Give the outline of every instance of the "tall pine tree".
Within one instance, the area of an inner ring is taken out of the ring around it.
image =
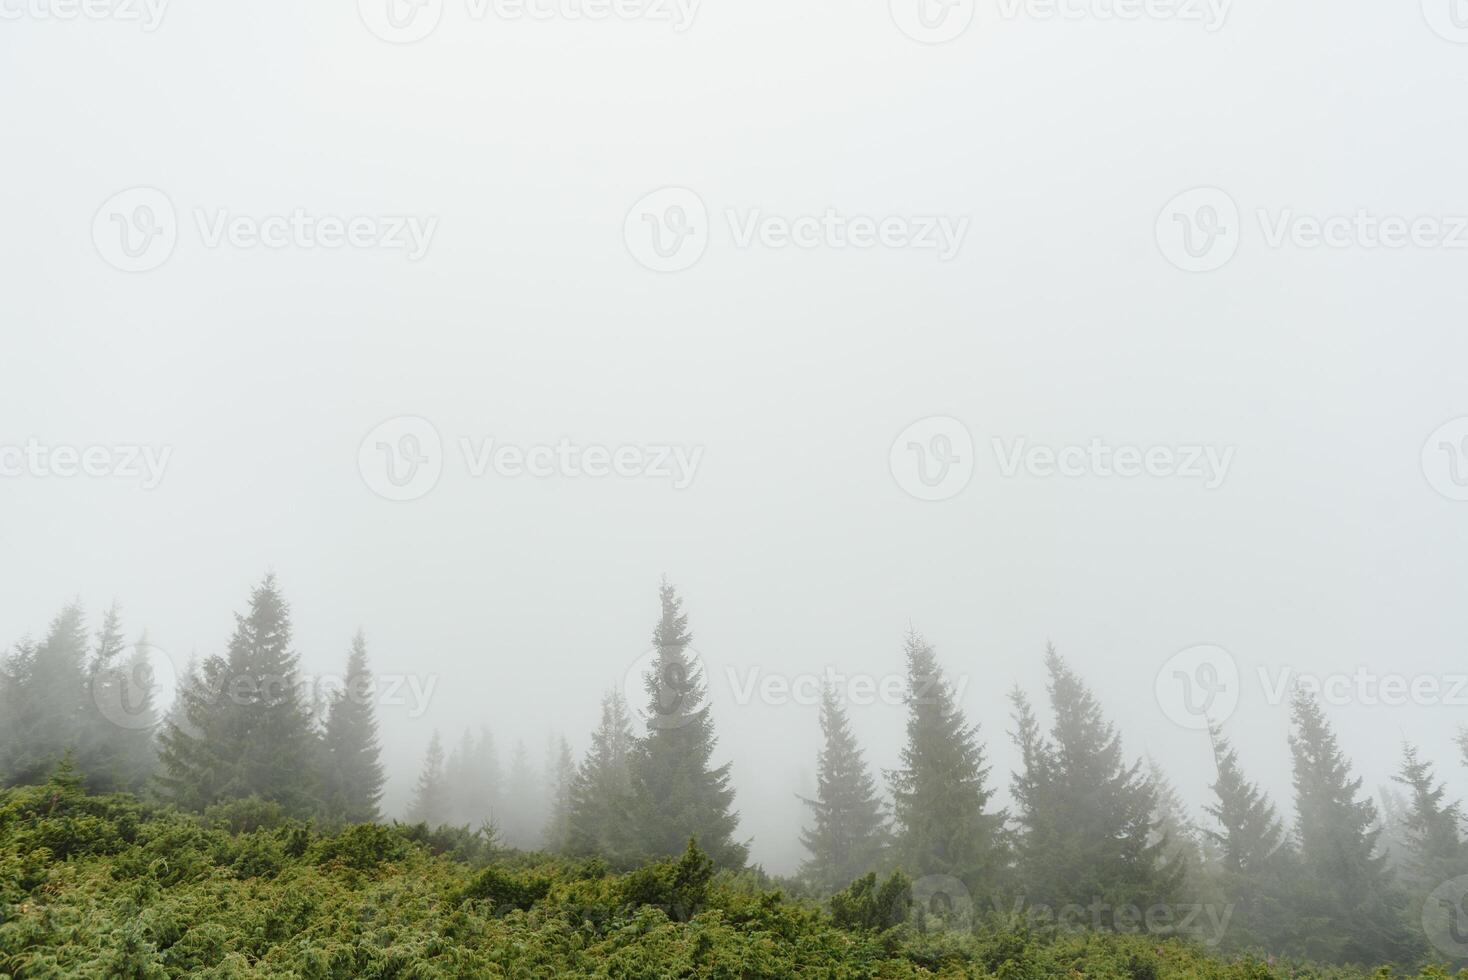
[[[688,648],[692,639],[679,595],[665,579],[660,589],[662,615],[653,635],[654,661],[645,681],[648,698],[646,737],[638,742],[630,769],[637,850],[645,857],[674,857],[684,852],[691,837],[696,837],[700,848],[722,867],[743,868],[748,858],[747,845],[734,841],[737,824],[729,764],[716,767],[710,765],[716,742],[703,676]]]
[[[1026,699],[1016,698],[1016,738],[1024,769],[1015,775],[1013,790],[1018,805],[1020,869],[1029,898],[1053,909],[1069,905],[1099,906],[1102,925],[1112,925],[1108,915],[1122,909],[1145,908],[1174,901],[1184,883],[1186,867],[1166,860],[1170,843],[1156,822],[1157,792],[1138,761],[1130,764],[1124,758],[1120,735],[1103,714],[1097,699],[1051,646],[1045,656],[1053,721],[1049,737],[1044,737]]]
[[[968,723],[930,645],[915,632],[910,632],[905,644],[907,724],[899,767],[887,773],[894,801],[894,859],[913,877],[943,875],[960,879],[972,891],[996,885],[1005,861],[1002,836],[1005,813],[988,811],[993,793],[988,784],[989,768],[976,724]]]
[[[592,735],[590,748],[579,767],[571,787],[569,805],[567,851],[578,856],[599,855],[619,864],[626,862],[634,833],[630,818],[631,795],[630,758],[634,745],[630,714],[623,696],[614,691],[603,697],[600,723]]]
[[[445,769],[445,757],[439,733],[435,731],[432,736],[426,753],[424,765],[418,780],[408,815],[411,821],[435,827],[445,824],[450,820],[451,796]]]
[[[346,666],[343,688],[334,693],[328,706],[323,735],[324,766],[324,809],[329,818],[350,823],[374,822],[379,819],[379,805],[384,791],[385,775],[380,759],[380,748],[374,708],[375,688],[368,662],[365,637],[359,630],[353,639]]]
[[[1431,764],[1421,759],[1415,746],[1405,743],[1400,771],[1392,779],[1408,788],[1409,796],[1404,820],[1405,840],[1408,851],[1406,867],[1413,880],[1436,883],[1449,875],[1444,872],[1461,866],[1465,855],[1461,831],[1463,815],[1461,803],[1457,801],[1445,801],[1445,786],[1436,780]]]
[[[816,797],[803,799],[811,811],[811,824],[801,833],[801,843],[810,854],[801,867],[801,876],[822,893],[833,893],[880,865],[886,848],[888,827],[874,781],[834,688],[828,685],[821,698],[820,721],[824,744],[819,756]]]
[[[1361,779],[1351,777],[1350,767],[1318,703],[1302,690],[1292,698],[1293,733],[1290,737],[1296,805],[1296,837],[1301,865],[1294,902],[1299,919],[1301,950],[1312,958],[1351,963],[1409,962],[1419,948],[1402,924],[1403,898],[1392,886],[1384,854],[1377,854],[1377,813],[1370,797],[1360,797]]]
[[[13,783],[40,783],[67,755],[79,747],[87,696],[86,679],[88,639],[81,604],[73,601],[53,619],[45,639],[34,648],[24,647],[7,661],[7,686],[11,688],[13,714],[8,720],[9,740],[3,748],[6,780]]]

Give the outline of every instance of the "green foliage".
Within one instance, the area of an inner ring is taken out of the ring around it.
[[[74,772],[62,771],[44,785],[0,792],[0,978],[23,980],[162,978],[321,980],[592,976],[626,978],[818,977],[887,980],[951,977],[1256,980],[1360,977],[1363,973],[1213,956],[1184,941],[1145,936],[1013,928],[957,931],[914,927],[907,918],[908,882],[898,874],[881,883],[869,875],[832,899],[833,916],[767,889],[754,872],[717,872],[711,858],[691,843],[682,855],[616,877],[601,862],[504,855],[479,868],[433,852],[422,828],[358,825],[327,835],[254,806],[198,818],[122,796],[87,796]],[[1420,977],[1447,977],[1442,970],[1426,969]]]
[[[887,844],[888,829],[874,781],[834,689],[828,686],[822,697],[820,720],[824,742],[818,761],[817,797],[803,800],[811,811],[812,823],[801,833],[801,842],[810,855],[801,867],[802,876],[819,890],[830,892],[879,865]]]

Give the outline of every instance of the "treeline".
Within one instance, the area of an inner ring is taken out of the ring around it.
[[[913,893],[965,916],[1074,921],[1106,930],[1164,927],[1222,946],[1339,963],[1414,963],[1452,951],[1431,948],[1423,923],[1438,913],[1427,897],[1443,883],[1468,872],[1461,811],[1413,746],[1404,747],[1402,767],[1381,809],[1363,790],[1318,704],[1303,692],[1292,700],[1293,815],[1289,820],[1249,777],[1222,730],[1212,729],[1214,782],[1203,814],[1192,814],[1158,768],[1128,755],[1098,700],[1054,648],[1047,650],[1046,722],[1026,692],[1014,690],[1009,734],[1019,765],[1008,777],[1010,809],[995,804],[998,786],[979,727],[966,718],[932,646],[914,633],[905,643],[907,726],[897,768],[878,775],[867,763],[835,689],[823,696],[817,785],[801,840],[809,856],[790,887],[817,897],[881,894],[876,876],[900,871],[914,881]],[[68,754],[90,789],[156,793],[191,811],[256,797],[290,816],[343,824],[378,821],[383,786],[371,674],[360,634],[350,647],[342,688],[323,694],[301,685],[288,608],[273,577],[266,577],[237,621],[226,654],[191,663],[154,738],[151,722],[159,722],[144,640],[128,651],[114,609],[90,638],[78,605],[62,610],[41,643],[19,643],[0,670],[0,772],[8,783],[37,783]],[[643,703],[636,714],[617,692],[606,695],[586,753],[577,761],[565,739],[553,740],[539,768],[519,742],[505,772],[490,731],[467,732],[449,749],[435,734],[414,791],[410,821],[458,827],[481,843],[543,849],[625,868],[681,854],[692,837],[721,869],[743,869],[749,848],[739,837],[729,765],[714,765],[715,730],[681,598],[664,582]]]

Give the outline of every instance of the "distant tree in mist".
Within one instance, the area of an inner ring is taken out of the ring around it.
[[[304,701],[299,684],[297,656],[291,646],[292,631],[289,608],[272,573],[252,592],[248,613],[238,616],[226,657],[210,657],[188,677],[180,691],[183,710],[167,722],[161,740],[162,785],[181,805],[201,807],[226,799],[255,796],[281,805],[287,813],[306,817],[318,811],[320,798],[320,757],[309,706]]]
[[[1314,958],[1339,962],[1409,962],[1422,945],[1404,926],[1403,897],[1393,886],[1384,855],[1377,852],[1377,812],[1370,797],[1360,797],[1361,778],[1352,778],[1349,764],[1317,701],[1302,690],[1293,697],[1291,708],[1293,731],[1290,738],[1296,806],[1295,837],[1301,862],[1292,899],[1303,953]]]
[[[704,681],[699,667],[688,649],[691,639],[681,600],[673,586],[664,581],[660,589],[661,617],[653,633],[654,660],[645,682],[648,696],[646,735],[636,744],[631,763],[633,825],[637,832],[636,847],[646,857],[676,857],[684,852],[691,837],[720,867],[742,868],[748,860],[748,846],[734,840],[738,817],[732,808],[734,798],[728,763],[716,767],[710,764],[716,742]]]
[[[566,848],[569,853],[579,856],[600,855],[614,861],[625,862],[631,849],[635,830],[631,823],[631,788],[630,759],[634,744],[630,712],[622,695],[614,691],[605,695],[602,701],[600,722],[592,734],[590,747],[578,768],[570,788]]]
[[[1404,841],[1408,852],[1404,870],[1415,880],[1438,883],[1450,869],[1457,869],[1464,860],[1464,844],[1461,833],[1463,814],[1461,802],[1446,800],[1445,786],[1437,780],[1430,762],[1421,759],[1415,746],[1404,744],[1400,770],[1392,779],[1408,789],[1408,797],[1403,821]]]
[[[509,844],[522,849],[531,849],[537,846],[543,822],[543,803],[540,783],[530,762],[528,751],[523,740],[517,740],[511,760],[507,786],[497,819]]]
[[[1027,700],[1017,695],[1015,740],[1021,751],[1022,770],[1015,775],[1012,791],[1018,804],[1018,865],[1028,899],[1052,908],[1100,902],[1105,909],[1142,908],[1174,901],[1185,881],[1186,867],[1167,861],[1170,840],[1158,832],[1156,788],[1142,771],[1142,762],[1126,762],[1119,733],[1105,717],[1096,698],[1051,646],[1044,655],[1053,721],[1048,738],[1042,735]]]
[[[1152,842],[1162,845],[1162,865],[1169,868],[1182,867],[1185,880],[1196,880],[1204,873],[1206,866],[1207,839],[1176,788],[1159,764],[1155,760],[1147,759],[1148,780],[1154,791],[1155,803],[1152,815]]]
[[[147,634],[143,634],[129,652],[124,642],[118,606],[110,607],[97,634],[87,672],[88,699],[77,758],[89,789],[96,791],[143,791],[147,788],[157,762],[155,731],[159,718],[156,703],[156,681],[151,664]]]
[[[824,745],[818,759],[816,797],[802,799],[811,812],[811,821],[801,834],[801,843],[809,854],[801,868],[801,876],[822,893],[836,892],[881,864],[888,842],[888,826],[875,782],[833,686],[824,689],[819,713]]]
[[[5,725],[8,735],[0,749],[7,783],[43,783],[48,773],[79,745],[86,712],[86,666],[88,639],[81,604],[73,601],[54,618],[44,639],[37,646],[22,646],[7,659],[5,669],[10,705]]]
[[[359,631],[353,639],[346,666],[343,689],[334,693],[328,705],[323,733],[324,765],[323,781],[324,811],[329,818],[353,823],[374,822],[379,818],[379,805],[384,792],[385,772],[380,760],[381,753],[374,707],[374,684],[368,663],[365,636]]]
[[[988,781],[990,771],[977,726],[967,720],[931,646],[915,632],[910,632],[905,642],[907,723],[898,767],[886,773],[893,799],[893,859],[912,876],[944,875],[958,878],[972,890],[998,873],[1005,861],[1002,838],[1005,813],[989,811],[993,793]]]
[[[439,734],[436,730],[430,740],[422,770],[417,781],[408,813],[409,820],[416,823],[424,823],[434,827],[451,822],[451,792],[445,769],[445,756]]]
[[[573,786],[576,775],[576,767],[570,744],[562,737],[556,741],[555,764],[550,783],[549,811],[543,834],[544,846],[547,850],[564,853],[568,848],[571,836],[570,827]]]

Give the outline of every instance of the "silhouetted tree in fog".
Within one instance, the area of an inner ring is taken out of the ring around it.
[[[819,717],[824,743],[818,761],[816,798],[802,798],[811,811],[811,822],[801,834],[801,842],[809,854],[801,868],[801,876],[822,892],[832,892],[844,888],[857,878],[876,868],[883,856],[887,842],[888,827],[875,784],[833,686],[823,691]]]

